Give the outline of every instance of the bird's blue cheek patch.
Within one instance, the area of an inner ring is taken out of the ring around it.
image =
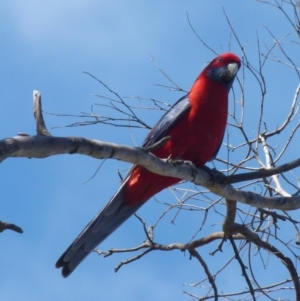
[[[230,88],[231,89],[235,76],[228,80],[226,80],[228,72],[227,67],[215,67],[210,69],[209,69],[207,73],[207,76],[213,80],[223,85],[229,93]]]

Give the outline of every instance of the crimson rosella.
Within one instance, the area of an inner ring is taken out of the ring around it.
[[[178,159],[191,161],[196,167],[200,167],[215,157],[221,145],[226,127],[228,111],[228,94],[241,63],[240,59],[234,53],[225,53],[213,59],[197,78],[188,94],[178,100],[167,113],[163,115],[147,136],[143,144],[144,147],[150,146],[167,136],[172,138],[165,144],[153,151],[154,155],[160,158]],[[70,275],[86,256],[133,214],[148,200],[157,193],[166,188],[179,182],[179,178],[167,177],[152,173],[142,166],[136,165],[129,173],[119,189],[99,213],[95,216],[58,260],[56,264],[57,269],[62,267],[62,274],[65,278]]]

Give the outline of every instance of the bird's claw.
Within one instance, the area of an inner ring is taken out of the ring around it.
[[[197,168],[194,164],[193,162],[185,160],[180,159],[178,160],[173,160],[169,157],[167,160],[167,162],[173,166],[186,165],[191,167],[192,171],[192,178],[193,176],[192,182],[194,181],[197,174]]]
[[[201,169],[208,173],[210,177],[210,181],[213,183],[217,182],[221,184],[226,177],[223,173],[219,171],[215,168],[211,169],[205,165],[204,165],[199,168]]]

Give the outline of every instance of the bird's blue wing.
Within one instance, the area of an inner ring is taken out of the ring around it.
[[[188,94],[181,98],[172,106],[170,110],[166,112],[148,134],[145,139],[142,145],[144,147],[146,147],[152,145],[158,141],[165,137],[168,132],[177,122],[190,108],[190,103],[188,98]]]

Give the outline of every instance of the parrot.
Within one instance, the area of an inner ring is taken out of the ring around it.
[[[159,158],[167,158],[171,160],[180,160],[189,161],[197,168],[201,168],[209,161],[213,160],[217,154],[222,143],[227,123],[228,107],[228,95],[241,64],[241,60],[234,53],[228,52],[216,57],[207,65],[194,82],[188,94],[180,98],[160,119],[147,135],[142,145],[144,147],[148,147],[168,136],[171,138],[164,144],[153,150],[152,154]],[[89,223],[56,262],[56,268],[62,268],[61,272],[63,277],[68,277],[85,258],[91,252],[142,206],[147,201],[162,190],[180,182],[181,179],[172,177],[162,176],[151,172],[141,165],[135,165],[131,169],[120,187],[110,200],[102,209]]]

